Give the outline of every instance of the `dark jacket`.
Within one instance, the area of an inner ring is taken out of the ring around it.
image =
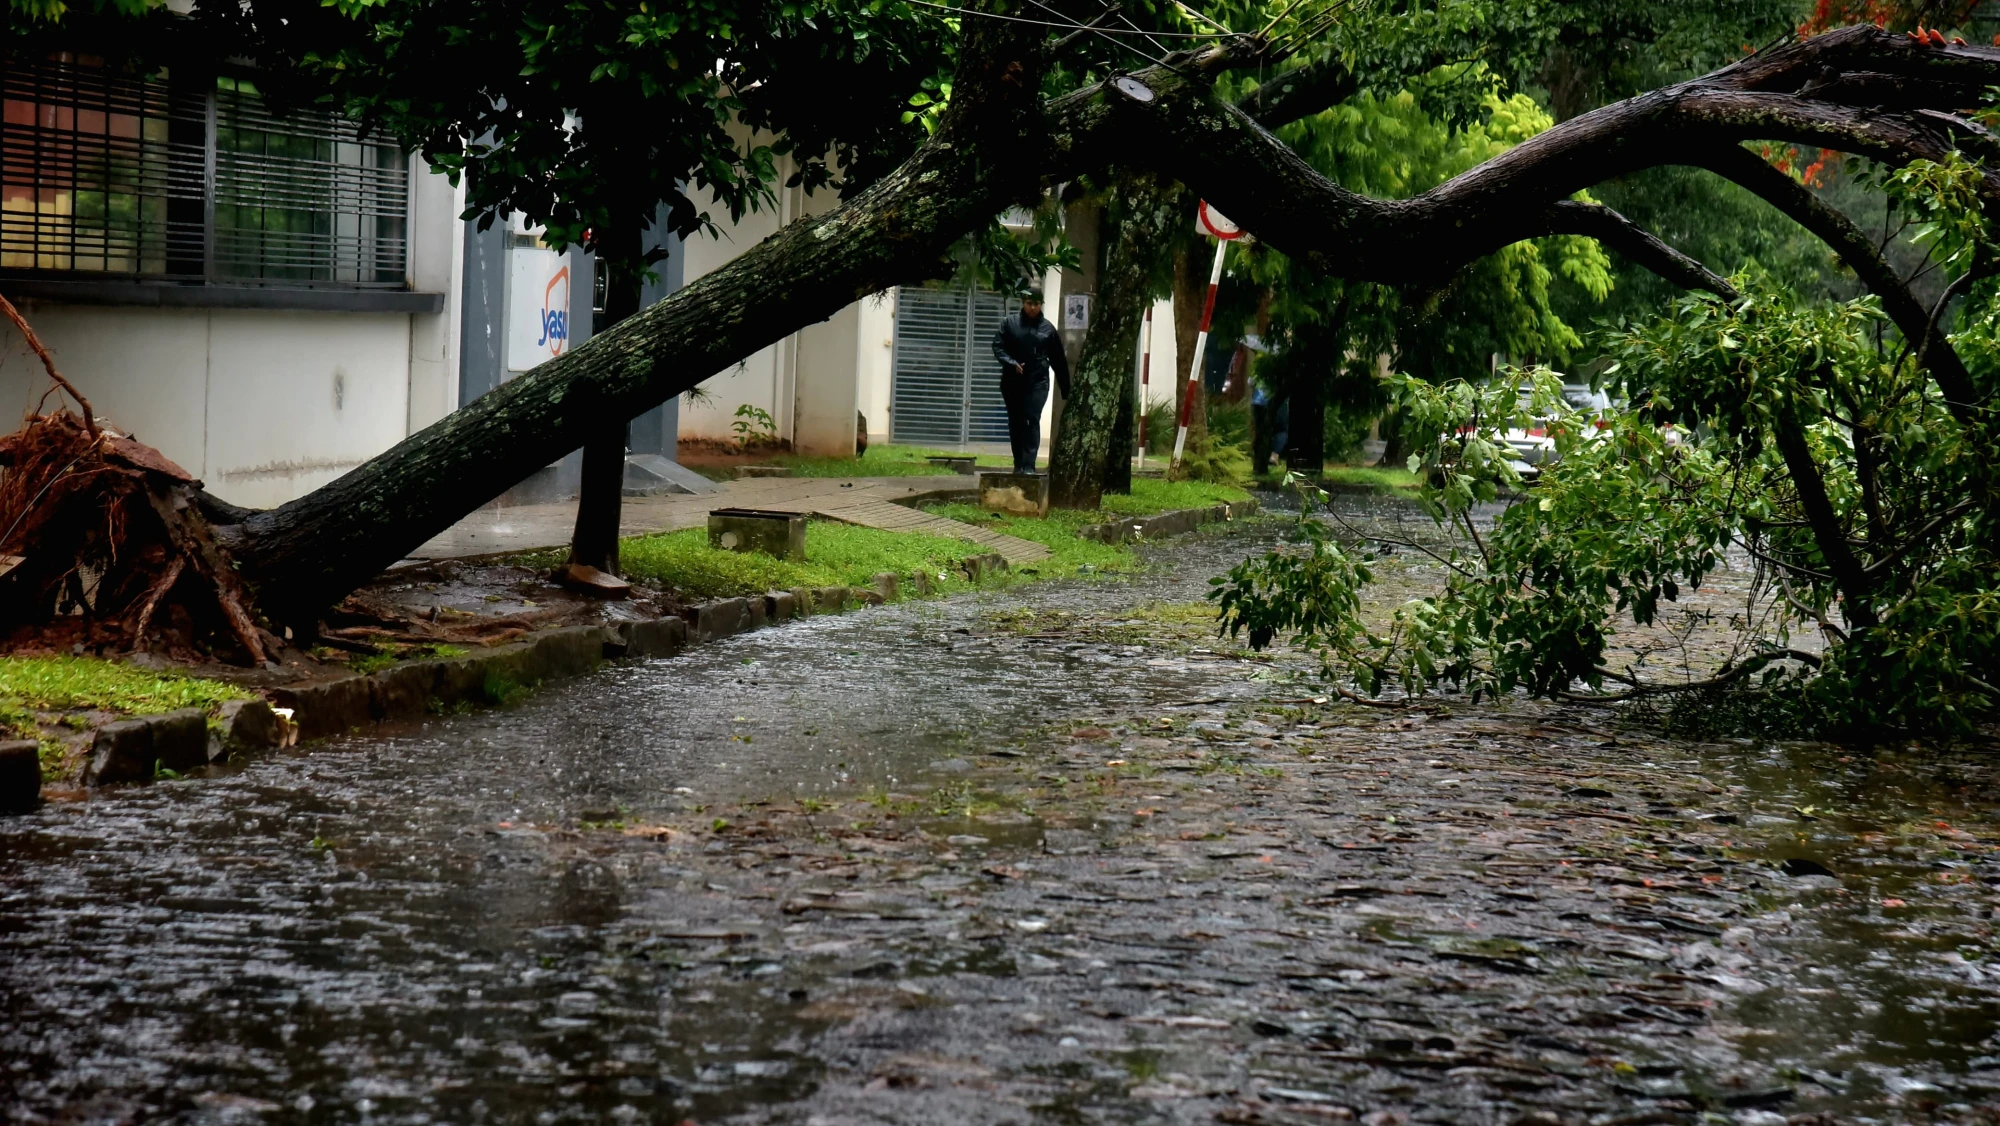
[[[1027,378],[1034,380],[1045,378],[1053,368],[1057,385],[1065,396],[1069,395],[1070,375],[1066,355],[1056,327],[1045,317],[1039,317],[1030,325],[1018,311],[1005,318],[992,340],[992,351],[1004,374],[1013,374],[1017,365],[1023,369]]]

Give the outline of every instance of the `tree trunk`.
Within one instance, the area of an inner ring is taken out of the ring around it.
[[[1038,93],[1041,47],[1032,36],[998,20],[968,22],[955,95],[937,134],[904,164],[830,213],[792,223],[727,265],[569,352],[498,388],[310,495],[218,530],[252,582],[264,610],[279,622],[311,623],[319,612],[528,474],[598,435],[606,418],[629,419],[696,384],[700,379],[872,293],[949,272],[946,252],[961,235],[1013,203],[1033,200],[1039,192],[1048,134]]]
[[[1132,488],[1133,464],[1136,453],[1136,432],[1138,415],[1136,357],[1128,353],[1126,372],[1119,395],[1118,405],[1104,465],[1101,489],[1103,493],[1130,495]],[[1131,342],[1133,346],[1128,352],[1136,352],[1138,332],[1143,331],[1144,321],[1142,308],[1138,327]],[[1148,294],[1142,304],[1150,304],[1152,299]]]
[[[619,568],[618,543],[630,422],[628,417],[615,416],[602,419],[599,430],[584,446],[578,508],[571,545],[570,562],[614,575]],[[636,314],[640,308],[647,265],[644,259],[642,231],[617,232],[598,243],[606,269],[605,323],[607,329]]]
[[[1120,481],[1129,492],[1133,387],[1133,358],[1150,293],[1144,281],[1145,265],[1155,251],[1147,236],[1161,223],[1160,211],[1169,207],[1171,192],[1149,176],[1116,179],[1099,226],[1103,268],[1100,277],[1111,284],[1102,286],[1072,382],[1072,392],[1051,458],[1051,504],[1064,508],[1098,509],[1108,481]]]
[[[1288,468],[1316,479],[1323,474],[1325,459],[1324,440],[1325,392],[1329,372],[1308,363],[1294,366],[1289,397],[1288,449],[1284,460]]]

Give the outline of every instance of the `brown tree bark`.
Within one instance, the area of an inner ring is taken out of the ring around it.
[[[1176,250],[1173,261],[1172,298],[1176,346],[1176,378],[1174,402],[1187,421],[1186,448],[1193,449],[1206,440],[1206,391],[1197,373],[1192,373],[1193,357],[1207,291],[1210,263],[1204,248],[1191,249],[1184,245]],[[1191,224],[1196,200],[1189,192],[1177,193],[1174,211]],[[1178,431],[1161,436],[1161,446],[1171,458]],[[1181,466],[1170,466],[1169,477],[1179,480],[1185,476]]]
[[[1826,243],[1881,302],[1885,312],[1907,341],[1928,341],[1923,354],[1951,409],[1962,421],[1970,421],[1970,408],[1980,400],[1970,375],[1938,325],[1870,238],[1851,219],[1786,173],[1779,171],[1755,153],[1734,144],[1695,156],[1700,165],[1756,194]]]
[[[584,446],[577,516],[573,532],[569,562],[614,575],[619,569],[618,544],[629,430],[629,416],[607,417]],[[616,232],[598,243],[607,274],[605,317],[607,329],[640,311],[646,267],[642,231]]]
[[[1333,184],[1241,110],[1216,96],[1202,69],[1232,64],[1225,51],[1213,62],[1147,69],[1110,87],[1123,112],[1102,137],[1111,148],[1103,158],[1147,166],[1171,163],[1174,174],[1246,229],[1297,260],[1335,275],[1401,286],[1426,286],[1509,244],[1553,233],[1598,233],[1601,211],[1556,206],[1592,184],[1646,167],[1698,163],[1722,144],[1755,139],[1823,146],[1899,164],[1918,157],[1939,160],[1959,151],[2000,159],[2000,142],[1952,111],[1977,102],[1976,85],[2000,78],[2000,47],[1932,46],[1865,26],[1848,28],[1766,51],[1696,80],[1666,87],[1580,115],[1417,197],[1399,200],[1374,200]],[[1984,173],[1983,194],[2000,202],[1999,164]]]
[[[1160,224],[1160,211],[1170,209],[1174,192],[1150,176],[1116,179],[1098,228],[1102,266],[1097,275],[1101,284],[1092,322],[1071,380],[1071,394],[1051,458],[1051,501],[1055,506],[1093,510],[1101,506],[1102,493],[1119,466],[1123,466],[1125,490],[1129,491],[1129,447],[1121,451],[1117,442],[1122,414],[1129,433],[1133,397],[1133,357],[1149,294],[1142,274],[1154,248],[1144,238]]]

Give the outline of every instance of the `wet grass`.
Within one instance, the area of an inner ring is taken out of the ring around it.
[[[1250,496],[1243,488],[1199,481],[1175,482],[1138,477],[1130,495],[1106,494],[1099,511],[1052,509],[1046,517],[1020,517],[985,511],[975,504],[957,503],[933,506],[928,510],[944,517],[1043,544],[1051,550],[1051,558],[1034,565],[1032,570],[1041,578],[1131,570],[1137,559],[1130,546],[1105,544],[1080,538],[1081,529],[1132,516],[1243,501]]]
[[[386,650],[372,655],[358,657],[348,662],[350,668],[355,672],[365,674],[377,672],[405,661],[437,658],[446,659],[464,656],[470,651],[462,647],[448,644],[393,645]]]
[[[31,738],[37,735],[34,713],[98,710],[127,715],[148,715],[195,707],[211,712],[230,699],[248,698],[252,693],[232,685],[85,657],[0,657],[0,731]]]
[[[1324,468],[1322,480],[1327,488],[1354,491],[1367,491],[1382,494],[1412,494],[1420,485],[1417,475],[1401,467],[1330,465]],[[1282,485],[1284,475],[1281,471],[1266,478],[1266,482],[1274,487]]]
[[[955,471],[927,461],[930,456],[965,456],[962,452],[902,445],[874,445],[859,457],[837,458],[784,454],[773,456],[771,463],[791,468],[794,477],[840,477],[946,475]],[[1011,464],[1011,459],[1003,456],[980,456],[976,463],[982,467],[1003,468]]]
[[[625,540],[620,547],[621,570],[627,577],[650,585],[673,588],[686,596],[700,598],[726,597],[804,587],[867,586],[879,572],[892,572],[906,579],[919,571],[928,575],[935,586],[947,591],[969,585],[958,569],[959,561],[987,550],[970,542],[912,533],[900,533],[814,520],[808,524],[805,562],[782,560],[762,553],[725,551],[710,547],[705,528]]]
[[[1235,486],[1203,481],[1169,481],[1153,478],[1134,478],[1131,494],[1106,494],[1100,502],[1103,512],[1121,516],[1149,514],[1180,509],[1203,507],[1220,503],[1232,503],[1249,499],[1248,491]]]
[[[788,467],[793,477],[881,477],[951,475],[956,471],[926,460],[933,456],[963,457],[964,452],[913,446],[887,444],[870,446],[862,455],[854,457],[827,457],[774,452],[767,457],[754,459],[754,463]],[[706,476],[719,480],[729,478],[729,466],[694,465],[690,467]],[[976,462],[980,467],[1005,468],[1011,465],[1010,457],[981,455]]]

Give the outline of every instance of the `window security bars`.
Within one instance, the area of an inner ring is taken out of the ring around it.
[[[0,271],[273,284],[402,287],[406,281],[409,174],[406,155],[395,145],[361,137],[356,124],[320,111],[298,111],[281,118],[269,113],[250,79],[228,76],[179,81],[164,73],[146,77],[120,72],[86,56],[67,55],[0,61]]]

